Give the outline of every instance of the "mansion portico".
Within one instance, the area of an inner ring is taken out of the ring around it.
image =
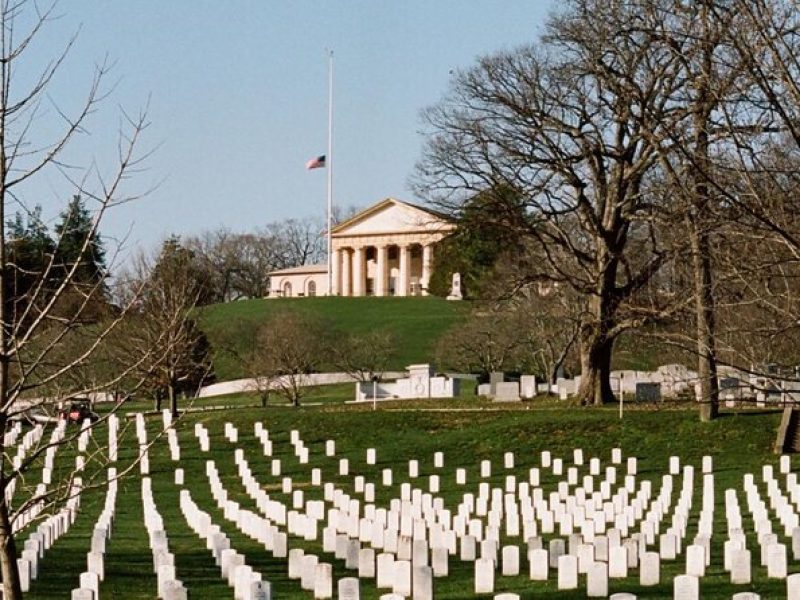
[[[387,198],[334,227],[332,233],[331,295],[348,296],[403,296],[426,295],[434,257],[436,243],[453,231],[456,226],[442,216],[428,209],[391,198]],[[271,276],[271,296],[297,296],[324,295],[327,291],[327,269],[325,265],[315,265],[274,272]]]

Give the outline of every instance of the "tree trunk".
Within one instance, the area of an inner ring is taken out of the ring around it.
[[[716,418],[719,412],[719,390],[718,385],[715,340],[715,306],[710,255],[707,236],[704,232],[698,230],[697,224],[693,223],[691,229],[693,280],[694,286],[699,388],[700,416],[701,421],[710,421]]]
[[[3,596],[4,600],[22,600],[22,593],[20,585],[17,563],[17,555],[14,537],[8,511],[8,505],[4,500],[0,500],[0,575],[2,576],[3,588]]]
[[[581,372],[581,379],[578,394],[581,403],[587,405],[600,405],[614,401],[614,396],[610,384],[611,359],[613,350],[614,340],[594,330],[589,326],[585,326],[581,336],[580,350]]]
[[[177,396],[174,383],[170,382],[168,386],[168,391],[170,408],[171,412],[173,418],[178,418]]]
[[[610,385],[611,358],[615,339],[610,333],[613,329],[615,322],[614,317],[618,308],[615,299],[617,271],[619,262],[613,249],[602,247],[598,250],[597,265],[599,276],[595,293],[588,301],[587,310],[588,315],[584,319],[579,332],[581,370],[581,382],[578,396],[582,405],[600,405],[615,401]]]
[[[714,217],[709,214],[713,206],[708,178],[711,171],[709,129],[712,124],[712,116],[716,103],[715,95],[712,91],[713,54],[716,44],[712,41],[713,31],[709,29],[709,2],[701,5],[700,16],[704,34],[701,40],[701,68],[695,81],[696,95],[693,118],[695,140],[692,170],[693,196],[688,215],[692,259],[698,363],[698,373],[700,388],[700,421],[711,421],[718,416],[719,407],[715,339],[715,305],[709,236],[709,225]]]

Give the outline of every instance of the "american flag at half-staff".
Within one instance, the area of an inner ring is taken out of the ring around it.
[[[306,164],[306,169],[309,170],[319,168],[324,168],[326,165],[326,155],[321,155],[317,157],[309,160]]]

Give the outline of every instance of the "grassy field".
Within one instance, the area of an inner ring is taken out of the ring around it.
[[[234,548],[246,555],[246,562],[272,582],[274,598],[311,599],[312,595],[301,590],[297,581],[288,579],[285,559],[277,559],[235,528],[213,501],[205,473],[205,460],[214,459],[230,498],[251,510],[257,510],[241,484],[233,459],[235,447],[242,448],[253,472],[272,498],[290,504],[291,498],[280,492],[280,479],[269,476],[271,458],[280,458],[283,472],[310,499],[322,499],[322,489],[310,485],[310,468],[321,468],[324,482],[329,480],[355,498],[354,475],[362,475],[376,484],[376,505],[383,506],[399,495],[400,484],[406,481],[427,490],[428,474],[441,475],[441,497],[453,511],[466,491],[477,492],[480,460],[491,460],[493,467],[488,483],[501,488],[508,473],[526,481],[529,467],[539,466],[541,452],[548,449],[570,466],[573,448],[583,448],[586,458],[599,457],[606,466],[614,446],[639,459],[639,478],[652,480],[655,496],[672,454],[696,466],[695,493],[687,537],[690,541],[696,530],[702,480],[699,469],[702,455],[713,455],[716,481],[715,533],[712,542],[712,565],[701,582],[702,598],[730,598],[734,592],[752,590],[767,598],[785,598],[785,582],[766,579],[766,570],[758,565],[758,548],[741,488],[743,474],[755,473],[763,497],[766,491],[760,476],[762,464],[777,465],[777,458],[770,451],[780,415],[774,411],[729,412],[711,424],[700,424],[694,411],[684,407],[629,410],[621,421],[615,408],[567,409],[553,400],[503,406],[468,397],[453,402],[431,401],[383,402],[375,412],[370,405],[344,405],[345,388],[315,389],[307,406],[298,409],[275,405],[262,410],[253,398],[235,397],[214,400],[233,409],[187,413],[178,423],[186,490],[230,538]],[[179,508],[179,487],[173,483],[176,464],[170,460],[165,438],[156,440],[150,454],[155,503],[164,519],[179,578],[188,586],[192,599],[233,598],[205,546],[189,528]],[[155,578],[142,520],[141,481],[136,471],[120,484],[115,525],[106,556],[106,578],[101,587],[102,598],[154,598]],[[85,491],[81,511],[72,529],[47,552],[40,566],[42,572],[26,598],[67,598],[84,568],[92,527],[102,507],[105,490]],[[724,489],[737,489],[753,559],[753,585],[733,587],[722,567],[722,544],[725,538]],[[523,550],[520,577],[496,577],[496,593],[512,591],[526,598],[585,598],[585,577],[578,592],[557,592],[553,570],[549,583],[529,582]],[[677,561],[662,563],[662,584],[651,588],[639,588],[637,570],[627,581],[611,580],[609,592],[632,591],[642,598],[672,598],[672,578],[684,570],[685,559],[682,553]],[[473,598],[473,564],[450,558],[450,577],[435,580],[436,599]],[[264,456],[252,430],[256,420],[265,424],[274,443],[273,457]],[[288,440],[295,428],[311,454],[310,465],[298,464]],[[205,424],[211,434],[211,453],[201,453],[192,429],[197,422]],[[125,444],[120,467],[132,460],[136,440],[131,427],[124,431]],[[317,543],[290,538],[289,548],[302,547],[321,555],[321,523]],[[360,597],[372,600],[387,592],[364,580]],[[222,436],[226,420],[239,428],[239,442],[233,445]],[[420,460],[420,478],[409,481],[406,462],[413,458]],[[544,469],[541,484],[546,493],[556,488],[557,477]],[[353,574],[327,554],[323,560],[333,563],[335,579]],[[516,464],[512,472],[502,468],[503,452],[514,452]],[[352,470],[347,478],[338,475],[339,458],[349,458]],[[381,469],[394,469],[393,486],[381,486]],[[467,468],[467,486],[456,485],[455,468]],[[337,456],[325,457],[324,442],[336,439]],[[157,434],[161,417],[147,419],[151,439]],[[377,448],[377,465],[366,465],[365,450]],[[433,453],[444,451],[444,469],[433,468]],[[70,449],[58,458],[72,460]],[[504,542],[525,545],[518,537]],[[681,486],[676,479],[673,503]],[[790,573],[799,570],[790,558]]]
[[[316,297],[318,298],[254,300],[215,305],[205,308],[201,315],[201,324],[213,347],[219,347],[228,329],[238,322],[256,326],[278,312],[286,310],[296,311],[322,318],[340,331],[348,333],[362,333],[375,330],[391,332],[395,336],[396,350],[390,366],[390,370],[402,370],[409,364],[429,361],[436,343],[445,331],[464,318],[470,308],[467,302],[451,302],[435,297],[385,298],[366,297],[362,298]],[[218,380],[234,379],[243,376],[239,367],[234,361],[218,355],[215,359],[215,369]]]

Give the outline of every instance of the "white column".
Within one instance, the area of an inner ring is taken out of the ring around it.
[[[409,288],[409,278],[410,274],[409,263],[409,251],[408,246],[398,246],[399,260],[399,279],[396,291],[396,296],[407,296]]]
[[[378,246],[376,249],[376,260],[375,291],[375,296],[383,297],[387,295],[387,257],[387,246]]]
[[[351,253],[349,249],[346,248],[342,250],[342,296],[348,297],[352,295],[351,278]]]
[[[341,291],[341,266],[342,254],[341,250],[337,248],[337,249],[333,251],[331,267],[331,288],[328,292],[328,295],[335,296],[340,295]]]
[[[365,249],[362,247],[358,247],[354,249],[353,262],[353,296],[365,296],[365,278],[364,274],[365,268]]]
[[[433,248],[432,244],[423,245],[422,252],[422,274],[420,283],[422,290],[422,295],[427,296],[428,294],[428,288],[430,279],[433,255]]]

